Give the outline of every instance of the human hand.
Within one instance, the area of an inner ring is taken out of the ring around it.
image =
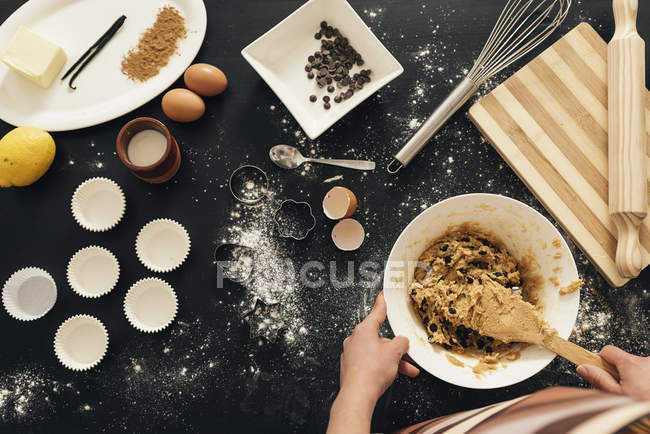
[[[372,414],[377,401],[395,379],[398,372],[415,378],[419,373],[419,369],[409,363],[410,358],[406,355],[409,345],[408,338],[400,336],[393,339],[379,338],[378,331],[386,317],[386,303],[382,293],[380,293],[371,312],[354,330],[352,334],[344,340],[340,364],[340,391],[331,408],[327,434],[364,434],[369,432]]]
[[[642,400],[650,400],[650,357],[641,357],[630,354],[615,346],[607,345],[600,352],[601,357],[606,361],[614,365],[618,371],[620,378],[620,382],[616,381],[610,374],[597,367],[589,365],[582,365],[577,367],[577,373],[584,378],[595,387],[603,391],[613,393],[627,395],[634,398]]]
[[[352,334],[344,340],[343,345],[344,350],[341,356],[341,364],[340,382],[341,392],[352,393],[359,397],[365,398],[374,405],[379,398],[383,394],[396,378],[398,372],[413,378],[419,374],[419,369],[410,363],[407,353],[410,344],[406,337],[398,336],[393,339],[381,338],[378,335],[379,328],[386,319],[386,303],[382,292],[378,296],[372,310],[364,320],[356,326]]]

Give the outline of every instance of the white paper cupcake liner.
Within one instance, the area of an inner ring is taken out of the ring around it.
[[[169,272],[179,267],[185,260],[189,253],[191,245],[189,235],[183,226],[174,220],[166,219],[158,219],[150,222],[141,229],[136,240],[136,253],[141,263],[150,270],[156,272]]]
[[[110,230],[118,224],[124,215],[126,202],[124,194],[118,184],[108,178],[97,177],[86,180],[74,192],[71,202],[71,209],[74,218],[80,226],[90,231],[99,232]]]
[[[54,339],[54,348],[55,354],[61,363],[67,368],[76,371],[84,371],[95,367],[105,356],[108,346],[108,333],[102,322],[98,319],[89,315],[76,315],[66,320],[59,326]]]
[[[124,302],[124,311],[127,319],[132,326],[138,330],[148,333],[158,332],[169,326],[176,316],[178,305],[177,297],[173,289],[168,283],[161,279],[155,278],[145,278],[137,282],[130,288],[125,297]]]
[[[28,267],[19,270],[12,274],[3,286],[2,293],[2,299],[4,307],[10,316],[18,320],[29,321],[39,319],[52,309],[57,299],[57,290],[55,281],[49,273],[43,269],[32,267]]]
[[[119,264],[117,258],[108,250],[102,247],[96,246],[89,246],[76,252],[70,260],[67,269],[67,276],[68,282],[72,289],[79,295],[86,298],[97,298],[110,292],[115,286],[119,278],[120,270]]]

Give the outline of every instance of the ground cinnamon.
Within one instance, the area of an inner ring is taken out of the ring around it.
[[[168,5],[161,8],[158,12],[155,23],[142,34],[136,47],[128,51],[124,56],[121,63],[121,70],[124,75],[135,81],[143,82],[157,75],[162,68],[168,64],[169,60],[177,51],[179,41],[187,36],[184,18],[176,8]]]

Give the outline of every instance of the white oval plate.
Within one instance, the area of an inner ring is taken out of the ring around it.
[[[556,274],[562,286],[578,279],[578,272],[572,255],[562,236],[547,219],[529,206],[508,197],[489,194],[469,194],[454,197],[440,202],[424,211],[407,226],[396,241],[390,254],[384,274],[384,293],[387,304],[388,318],[394,334],[406,336],[410,341],[409,354],[418,365],[433,375],[449,383],[469,388],[484,389],[503,387],[525,380],[540,371],[554,359],[555,354],[538,346],[529,346],[522,351],[519,359],[480,377],[475,376],[471,369],[479,360],[452,354],[467,366],[461,367],[453,365],[446,357],[447,351],[438,345],[432,345],[427,342],[427,334],[421,322],[411,308],[407,288],[411,282],[417,260],[426,247],[445,232],[449,226],[471,221],[476,223],[486,230],[499,235],[511,254],[518,259],[532,253],[540,266],[540,274],[547,278]],[[575,323],[579,306],[579,292],[561,296],[556,286],[545,279],[545,285],[540,291],[544,318],[564,338],[568,338]],[[552,246],[553,239],[560,240],[561,245],[559,249]],[[561,258],[557,259],[552,256],[561,251]],[[562,269],[553,271],[557,266]]]
[[[157,96],[178,79],[192,62],[202,45],[207,25],[207,14],[202,0],[112,0],[29,0],[12,14],[0,27],[0,53],[4,50],[16,30],[23,25],[62,47],[66,53],[68,59],[62,71],[49,89],[43,89],[8,68],[4,63],[0,63],[0,118],[13,126],[30,125],[50,131],[67,131],[96,125],[113,119],[134,110]],[[163,68],[158,75],[143,83],[131,81],[121,73],[121,59],[126,52],[137,45],[141,33],[153,24],[159,8],[168,4],[177,8],[186,20],[187,37],[179,43],[178,55],[172,56],[168,65]],[[67,80],[61,82],[60,77],[112,24],[122,13],[128,17],[121,29],[87,66],[75,81],[76,91],[69,89]]]

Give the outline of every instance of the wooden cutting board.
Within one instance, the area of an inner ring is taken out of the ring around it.
[[[470,108],[469,117],[522,180],[573,239],[611,285],[618,287],[630,280],[620,276],[615,267],[616,231],[608,213],[607,114],[607,44],[589,24],[582,23],[567,34]],[[645,265],[650,264],[650,221],[646,219],[641,228],[640,236]],[[647,125],[650,130],[650,92],[647,97],[646,112]]]

